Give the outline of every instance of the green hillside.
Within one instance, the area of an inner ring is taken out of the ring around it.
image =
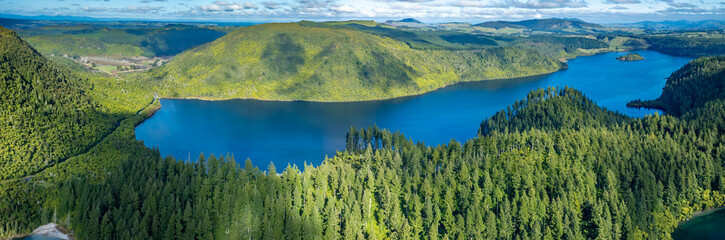
[[[417,50],[400,41],[355,30],[308,26],[295,23],[281,24],[265,24],[239,29],[213,42],[180,54],[163,67],[151,72],[151,79],[159,84],[159,92],[168,97],[184,97],[217,99],[246,98],[277,100],[346,101],[382,99],[423,93],[455,82],[520,77],[553,72],[561,68],[563,64],[552,58],[545,57],[533,50],[494,47],[474,50]]]
[[[57,66],[39,54],[13,32],[0,27],[0,74],[2,94],[0,96],[0,179],[23,176],[53,164],[82,150],[99,139],[113,127],[115,117],[100,113],[101,106],[86,93],[87,83],[78,76]]]

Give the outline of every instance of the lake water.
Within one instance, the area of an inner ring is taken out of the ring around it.
[[[725,239],[725,207],[708,214],[696,217],[688,221],[681,224],[672,235],[673,239],[678,240],[682,239],[713,240],[720,240]]]
[[[655,112],[651,110],[626,108],[626,102],[635,99],[653,99],[659,96],[668,76],[692,59],[665,55],[650,51],[638,51],[646,60],[633,62],[625,62],[614,59],[625,53],[608,53],[569,60],[569,69],[547,75],[520,79],[471,82],[454,85],[421,95],[388,100],[344,103],[290,102],[247,100],[209,101],[195,100],[161,99],[162,108],[152,117],[136,128],[137,139],[142,140],[147,147],[159,147],[162,156],[172,155],[179,159],[197,159],[200,153],[219,155],[233,154],[241,165],[249,157],[256,166],[265,169],[272,160],[279,170],[293,163],[301,167],[305,163],[319,165],[326,155],[333,156],[337,150],[344,150],[346,133],[351,125],[359,128],[374,125],[394,131],[398,130],[414,140],[430,145],[446,144],[453,138],[464,141],[476,136],[479,125],[483,120],[526,96],[531,90],[551,86],[569,86],[578,89],[601,106],[632,116],[639,117]]]

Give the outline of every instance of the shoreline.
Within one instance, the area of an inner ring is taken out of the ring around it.
[[[361,100],[340,101],[330,100],[293,100],[285,99],[263,98],[240,97],[230,98],[201,97],[199,96],[177,97],[159,96],[158,99],[187,100],[216,101],[241,100],[252,100],[272,102],[299,102],[322,103],[344,103],[367,102],[391,100],[418,96],[436,91],[437,90],[458,84],[470,82],[482,82],[486,81],[509,80],[544,76],[569,69],[568,61],[582,57],[587,57],[602,54],[618,52],[626,52],[626,50],[619,49],[617,50],[605,50],[595,53],[591,53],[582,52],[582,55],[570,58],[562,58],[558,59],[562,65],[559,69],[551,72],[540,73],[531,75],[515,77],[473,80],[463,80],[452,83],[445,84],[440,87],[434,88],[430,90],[418,93],[384,98],[376,98]],[[649,52],[653,50],[645,50]]]
[[[36,228],[30,233],[19,234],[15,235],[9,237],[8,240],[17,240],[25,238],[34,235],[67,240],[74,240],[75,238],[71,231],[58,224],[54,223],[47,223]]]
[[[474,80],[464,80],[452,83],[445,84],[440,87],[434,88],[430,90],[418,93],[385,98],[377,98],[361,100],[339,101],[317,100],[295,100],[281,99],[259,98],[224,98],[202,97],[171,97],[161,96],[157,99],[187,100],[216,101],[243,100],[253,100],[271,102],[298,102],[321,103],[346,103],[367,102],[382,101],[406,98],[407,97],[414,97],[426,94],[448,87],[464,83],[508,80],[531,78],[541,77],[565,70],[569,68],[565,61],[561,63],[564,65],[555,71],[530,75],[517,77]]]
[[[692,214],[692,216],[685,221],[681,222],[683,223],[698,217],[705,216],[711,214],[720,210],[725,210],[725,206],[719,206],[721,207],[717,207],[709,209],[699,211]]]

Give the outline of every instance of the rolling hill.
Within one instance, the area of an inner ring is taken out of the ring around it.
[[[418,50],[401,41],[352,29],[306,26],[295,23],[266,24],[242,28],[210,43],[182,53],[163,67],[151,72],[151,81],[156,81],[162,96],[217,99],[246,98],[273,100],[346,101],[382,99],[424,93],[456,82],[518,77],[555,72],[564,66],[555,59],[544,56],[535,51],[509,47],[495,47],[471,50]]]

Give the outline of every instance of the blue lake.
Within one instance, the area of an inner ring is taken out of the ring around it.
[[[344,103],[288,102],[249,100],[208,101],[196,100],[161,99],[162,108],[152,117],[136,128],[136,137],[150,147],[159,147],[162,156],[172,155],[179,159],[197,159],[200,153],[222,156],[233,154],[236,160],[242,164],[249,157],[255,165],[264,170],[273,161],[279,170],[293,163],[302,168],[303,163],[319,165],[326,155],[333,156],[337,150],[344,149],[346,132],[352,126],[359,128],[374,125],[393,131],[398,131],[415,140],[430,145],[446,144],[452,139],[463,141],[475,137],[481,121],[521,99],[531,90],[551,86],[569,86],[578,89],[601,106],[635,117],[653,114],[653,110],[626,108],[626,102],[635,99],[653,99],[659,96],[668,76],[692,59],[670,56],[651,51],[638,51],[646,60],[633,62],[624,62],[614,59],[626,53],[608,53],[569,60],[569,69],[542,76],[517,79],[471,82],[457,84],[421,95],[388,100]]]

